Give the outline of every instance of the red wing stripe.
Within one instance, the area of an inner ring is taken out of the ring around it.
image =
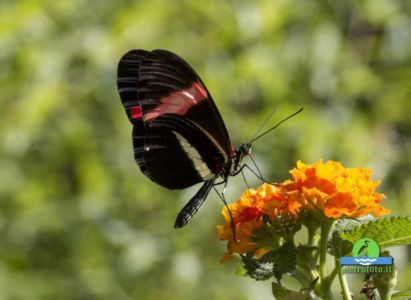
[[[128,110],[128,115],[129,115],[131,119],[138,119],[142,117],[141,107],[138,105],[136,106],[130,107]]]
[[[202,85],[196,82],[189,88],[181,91],[174,92],[167,96],[161,99],[161,104],[154,109],[143,115],[145,120],[155,119],[162,114],[167,113],[173,113],[181,115],[184,115],[190,108],[198,103],[207,99],[208,95],[206,91]]]

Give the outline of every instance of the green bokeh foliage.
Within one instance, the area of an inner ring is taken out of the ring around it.
[[[338,160],[348,167],[368,166],[374,170],[373,178],[383,180],[379,191],[386,194],[385,204],[396,214],[411,215],[411,142],[411,4],[407,1],[384,0],[314,1],[261,0],[255,1],[188,1],[145,0],[139,1],[80,0],[64,1],[3,0],[0,5],[0,299],[270,299],[270,286],[234,276],[235,263],[220,265],[219,261],[225,245],[218,241],[215,226],[223,221],[220,212],[222,205],[213,194],[193,222],[182,230],[173,230],[174,219],[179,209],[195,191],[171,192],[154,184],[142,175],[133,161],[130,126],[121,106],[115,84],[117,61],[131,48],[164,48],[176,52],[192,64],[207,84],[224,118],[234,144],[245,142],[274,107],[279,108],[271,124],[303,106],[304,112],[253,145],[253,151],[266,177],[274,181],[284,181],[298,158],[310,164],[320,158]],[[411,264],[399,265],[399,288],[410,289]],[[241,179],[233,179],[229,187],[229,201],[234,201],[245,187]]]

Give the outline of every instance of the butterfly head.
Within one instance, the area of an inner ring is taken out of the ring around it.
[[[241,161],[244,156],[251,154],[251,143],[247,143],[245,144],[241,144],[235,151],[236,155],[239,159]]]
[[[233,158],[233,163],[231,164],[231,168],[232,168],[230,173],[233,175],[238,173],[240,168],[240,163],[244,157],[251,154],[251,143],[245,143],[247,144],[242,144],[238,147],[236,148],[234,152],[235,154]]]

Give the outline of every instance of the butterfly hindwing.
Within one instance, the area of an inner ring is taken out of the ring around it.
[[[135,127],[133,131],[133,138],[136,160],[143,172],[152,180],[161,185],[170,189],[182,189],[203,181],[216,177],[219,165],[215,163],[222,159],[215,145],[196,124],[177,115],[173,114],[165,114],[150,122],[146,127],[144,136],[140,135],[140,131]]]

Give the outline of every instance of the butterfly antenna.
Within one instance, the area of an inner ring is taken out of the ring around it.
[[[285,118],[269,129],[261,134],[254,138],[249,142],[247,143],[249,144],[253,143],[255,141],[268,133],[276,128],[284,122],[298,114],[303,111],[303,108],[300,108],[299,110],[289,116]]]
[[[272,117],[278,110],[278,107],[276,107],[269,115],[260,126],[256,131],[254,135],[252,136],[251,140],[253,140],[264,127]]]

